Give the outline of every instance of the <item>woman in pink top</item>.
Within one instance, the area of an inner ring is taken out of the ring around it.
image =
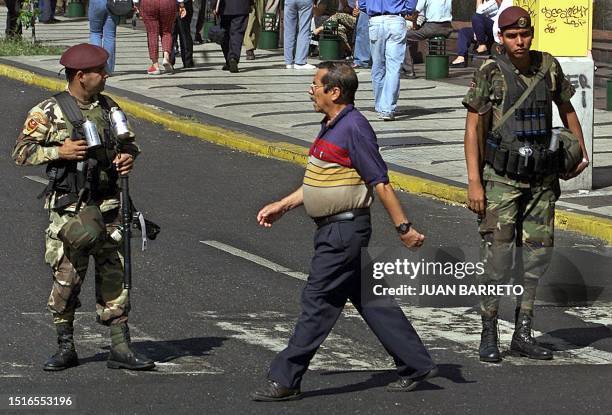
[[[161,41],[163,53],[163,64],[165,72],[172,73],[173,67],[170,60],[170,56],[172,48],[172,34],[176,17],[177,5],[177,0],[141,0],[134,0],[134,5],[137,11],[141,16],[145,24],[147,35],[149,56],[152,62],[151,66],[147,70],[148,75],[159,75],[161,72],[159,65],[159,39],[161,36]],[[178,0],[178,5],[181,18],[187,14],[183,4],[183,0]]]

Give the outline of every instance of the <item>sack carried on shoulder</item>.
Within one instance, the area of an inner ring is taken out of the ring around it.
[[[107,8],[111,14],[118,16],[127,16],[133,9],[133,0],[107,0]]]
[[[87,205],[80,209],[78,213],[69,219],[62,227],[58,233],[58,238],[66,245],[73,250],[78,251],[82,251],[93,250],[99,247],[106,239],[106,229],[101,211],[98,206],[93,206]]]

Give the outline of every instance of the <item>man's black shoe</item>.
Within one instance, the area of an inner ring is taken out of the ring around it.
[[[250,396],[253,401],[261,401],[265,402],[284,401],[301,399],[302,395],[299,388],[293,389],[287,388],[272,380],[267,380],[267,385],[251,393]]]
[[[238,64],[237,60],[236,60],[232,58],[232,59],[229,60],[228,64],[230,73],[238,73]]]
[[[249,60],[255,60],[255,56],[254,49],[248,49],[250,50],[246,50],[246,59]]]
[[[512,338],[510,349],[511,355],[527,357],[531,359],[542,360],[549,360],[553,359],[553,351],[538,345],[536,341],[531,334],[531,329],[532,321],[531,316],[525,313],[518,314],[515,331]]]
[[[56,329],[58,337],[58,351],[45,362],[43,370],[48,371],[61,371],[78,365],[79,363],[77,354],[75,350],[73,338],[73,328],[71,324],[68,323],[56,324]]]
[[[438,376],[438,369],[439,368],[435,367],[425,374],[415,378],[405,377],[400,377],[400,379],[387,385],[386,390],[389,392],[406,392],[414,390],[418,385],[424,381]]]
[[[200,33],[196,33],[195,36],[194,43],[199,45],[204,43],[203,39]]]
[[[479,350],[479,355],[480,361],[491,363],[497,363],[502,360],[498,345],[498,338],[497,317],[490,317],[482,316],[482,327],[481,340]]]

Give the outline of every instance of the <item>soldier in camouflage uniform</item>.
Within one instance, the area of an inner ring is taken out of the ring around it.
[[[129,307],[128,291],[123,288],[123,258],[121,254],[121,238],[108,237],[120,227],[118,174],[126,174],[132,169],[135,157],[140,153],[134,141],[134,133],[119,145],[111,136],[107,108],[110,99],[101,95],[107,76],[105,68],[108,53],[102,48],[82,43],[69,49],[61,57],[60,63],[65,66],[68,83],[67,91],[76,102],[83,116],[94,123],[105,146],[113,151],[105,169],[101,168],[96,179],[96,197],[88,203],[99,207],[107,233],[102,232],[102,242],[90,249],[77,251],[60,240],[58,234],[67,221],[75,215],[76,205],[74,192],[64,190],[62,182],[69,182],[77,163],[87,157],[87,143],[82,136],[73,135],[74,127],[54,97],[46,100],[31,109],[12,152],[12,157],[18,165],[36,165],[47,164],[47,171],[64,171],[55,180],[50,179],[45,205],[49,212],[50,224],[46,231],[46,243],[45,260],[53,270],[53,284],[48,303],[57,330],[59,351],[44,364],[44,370],[56,371],[79,365],[73,341],[73,326],[75,311],[80,305],[78,297],[88,266],[89,257],[93,256],[95,263],[97,321],[110,327],[112,345],[107,365],[112,368],[149,369],[155,367],[152,361],[134,352],[131,348],[127,323]]]
[[[513,251],[516,244],[524,267],[524,275],[515,277],[515,283],[522,281],[524,292],[517,300],[515,331],[511,342],[511,353],[545,361],[554,357],[551,351],[537,344],[531,335],[531,323],[538,280],[549,266],[554,240],[554,225],[555,203],[560,194],[559,174],[544,157],[533,161],[535,154],[543,154],[549,149],[552,120],[552,101],[556,104],[564,124],[579,139],[584,159],[565,179],[578,175],[589,163],[580,124],[570,100],[575,91],[564,75],[560,64],[551,55],[530,50],[533,32],[529,15],[523,8],[511,7],[500,15],[500,34],[506,54],[486,61],[475,73],[472,85],[462,102],[468,110],[466,124],[465,147],[468,175],[468,190],[469,208],[479,215],[479,229],[482,239],[482,259],[485,264],[485,272],[481,277],[479,284],[493,285],[507,283],[512,273]],[[498,296],[482,296],[481,309],[483,327],[479,353],[481,361],[500,362],[501,358],[497,342],[497,313],[500,300]],[[522,134],[525,124],[515,120],[529,110],[543,120],[526,140]],[[518,97],[534,83],[532,91],[519,109],[513,104],[520,104]],[[507,149],[492,135],[492,131],[500,131]],[[503,114],[514,108],[516,112],[502,123]],[[514,81],[520,93],[512,94]],[[518,163],[510,163],[514,156]],[[532,167],[536,160],[539,167]]]

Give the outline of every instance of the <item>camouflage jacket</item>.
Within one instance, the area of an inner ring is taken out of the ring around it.
[[[71,135],[71,126],[67,123],[59,106],[54,98],[50,98],[35,106],[29,111],[22,130],[17,139],[12,152],[12,157],[18,165],[40,165],[59,160],[59,148]],[[92,120],[101,119],[101,110],[99,98],[87,105],[78,104],[84,116]],[[134,133],[130,127],[130,142],[122,146],[121,151],[131,154],[135,157],[141,152],[134,142]],[[119,201],[117,197],[111,197],[102,201],[100,207],[103,212],[119,207]],[[45,208],[53,207],[56,194],[50,194],[45,203]],[[104,129],[96,123],[101,137]],[[76,163],[76,161],[65,161],[69,163]]]
[[[470,87],[462,102],[465,107],[477,112],[481,115],[487,115],[491,116],[490,128],[495,129],[503,114],[506,85],[501,71],[493,59],[488,59],[483,64],[474,74]],[[569,102],[576,90],[565,76],[559,62],[553,57],[553,62],[548,74],[551,93],[554,102],[558,105]],[[485,164],[482,174],[483,181],[495,181],[518,187],[529,187],[530,183],[525,183],[497,174],[491,166]],[[528,86],[533,82],[542,62],[541,55],[535,51],[531,51],[531,65],[526,73],[520,73],[516,70],[520,78]],[[556,180],[556,175],[545,178],[545,182]]]

